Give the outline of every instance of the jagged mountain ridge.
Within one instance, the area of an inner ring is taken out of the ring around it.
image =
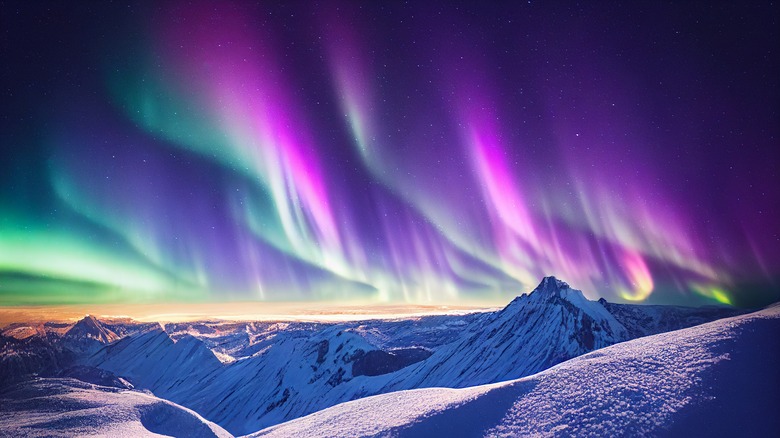
[[[85,353],[89,354],[95,352],[103,346],[119,340],[120,336],[100,322],[93,316],[87,315],[71,327],[64,335],[61,340],[68,348],[79,353]]]
[[[100,350],[103,346],[119,341],[122,337],[145,330],[151,324],[108,324],[92,316],[88,315],[73,324],[48,322],[43,324],[13,324],[5,328],[0,335],[0,387],[22,380],[32,375],[57,376],[68,370],[81,360]],[[159,323],[151,325],[159,328]]]
[[[248,433],[349,400],[396,390],[436,386],[463,387],[521,377],[590,351],[650,333],[660,328],[680,328],[700,322],[713,312],[682,308],[661,312],[648,306],[622,305],[591,301],[562,281],[548,276],[532,293],[518,297],[500,311],[466,316],[441,316],[402,321],[327,324],[289,323],[202,323],[171,325],[164,328],[157,324],[133,326],[112,325],[112,333],[126,333],[123,338],[100,348],[93,354],[80,356],[79,364],[108,371],[140,388],[151,390],[157,395],[192,409],[236,434]],[[417,363],[387,364],[392,349],[420,346],[433,350],[433,355]],[[651,325],[640,323],[627,328],[615,314],[625,319],[667,317],[668,322]],[[227,361],[221,355],[233,355]],[[366,364],[374,369],[366,373]]]
[[[780,306],[775,305],[758,312],[712,322],[694,327],[633,340],[578,357],[529,377],[463,389],[431,388],[394,392],[343,403],[298,419],[259,431],[251,436],[272,438],[293,436],[320,437],[390,436],[399,437],[458,436],[533,436],[546,437],[569,436],[775,436],[780,425],[777,410],[780,404],[779,382],[780,351],[770,348],[780,328]]]
[[[9,336],[0,335],[0,388],[27,379],[31,376],[42,374],[54,374],[60,370],[69,367],[77,357],[76,353],[48,340],[44,337],[33,336],[20,339]]]
[[[105,326],[93,316],[87,315],[71,327],[66,333],[64,337],[67,339],[92,339],[98,341],[99,343],[106,344],[116,341],[121,337]]]
[[[696,308],[662,305],[635,305],[611,303],[602,298],[597,301],[618,320],[628,331],[631,338],[652,335],[708,322],[713,320],[733,316],[738,313],[734,309],[714,306],[708,306]]]
[[[505,380],[535,373],[561,362],[599,348],[629,339],[629,333],[606,309],[597,302],[587,300],[581,291],[573,289],[566,283],[553,277],[546,277],[530,295],[522,295],[474,329],[461,340],[444,347],[438,351],[429,360],[402,371],[384,390],[439,386],[462,387]]]
[[[291,332],[289,336],[279,335],[272,345],[251,357],[227,364],[222,364],[202,342],[191,336],[186,336],[174,342],[163,330],[151,331],[141,336],[128,338],[111,345],[89,358],[88,364],[128,378],[134,385],[152,390],[157,395],[191,408],[234,433],[247,433],[260,418],[273,424],[295,416],[304,411],[315,410],[324,404],[330,405],[327,396],[331,389],[353,379],[352,364],[376,348],[357,335],[333,326],[312,337],[307,333]],[[153,363],[159,366],[148,369]]]
[[[246,433],[320,410],[340,402],[396,390],[438,386],[461,387],[500,381],[529,375],[576,356],[635,337],[599,302],[587,300],[581,292],[553,277],[548,277],[530,294],[518,297],[502,310],[481,315],[462,328],[462,334],[452,342],[436,349],[431,357],[391,373],[371,376],[355,372],[356,366],[366,353],[380,350],[352,327],[340,325],[322,325],[313,330],[278,331],[260,343],[263,347],[251,356],[226,364],[208,358],[201,367],[181,354],[182,348],[159,331],[154,342],[142,338],[132,339],[124,354],[112,346],[105,348],[105,356],[95,355],[88,365],[107,369],[158,395],[191,408],[236,434]],[[177,372],[145,372],[153,364],[171,364],[163,367]],[[197,339],[185,334],[189,346],[196,349]],[[203,343],[196,354],[207,358],[207,349]],[[681,324],[685,318],[678,318],[669,325]]]
[[[180,392],[188,393],[192,391],[188,382],[200,382],[211,373],[221,369],[221,363],[213,353],[202,342],[191,336],[186,336],[175,342],[160,326],[134,336],[129,336],[107,346],[83,361],[83,364],[103,369],[130,380],[135,386],[150,389],[160,396],[175,401],[181,397]]]

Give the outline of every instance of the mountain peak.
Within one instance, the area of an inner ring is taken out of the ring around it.
[[[91,315],[87,314],[84,318],[75,323],[66,333],[66,337],[77,339],[82,338],[95,340],[103,344],[109,343],[119,339],[118,335],[103,325],[98,319]]]
[[[513,308],[517,305],[522,305],[517,303],[522,303],[529,299],[533,301],[545,301],[552,298],[565,298],[572,294],[582,294],[582,292],[572,289],[569,284],[553,276],[545,276],[541,281],[537,287],[532,290],[529,294],[524,293],[520,296],[518,296],[507,305],[505,309]]]
[[[558,279],[553,276],[548,276],[543,278],[539,285],[531,292],[531,296],[540,296],[560,295],[561,291],[572,289],[571,288],[568,283]]]
[[[514,299],[508,306],[503,309],[501,313],[514,315],[524,312],[527,305],[539,306],[550,311],[556,311],[562,306],[569,312],[581,312],[587,315],[591,319],[608,328],[609,333],[615,335],[615,339],[624,340],[627,336],[625,328],[612,316],[602,303],[587,299],[581,290],[572,288],[569,284],[551,275],[543,278],[537,287],[528,295],[524,294]]]
[[[89,314],[86,314],[83,318],[79,320],[76,324],[83,324],[93,326],[99,326],[100,324],[98,320],[93,316]]]

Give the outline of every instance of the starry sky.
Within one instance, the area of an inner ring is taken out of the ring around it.
[[[593,297],[619,302],[760,305],[780,299],[779,64],[778,6],[761,2],[600,2],[580,6],[569,2],[481,2],[441,5],[436,2],[147,2],[9,2],[2,2],[0,177],[0,305],[82,303],[253,301],[460,303],[499,303],[533,288],[544,275],[556,275]]]

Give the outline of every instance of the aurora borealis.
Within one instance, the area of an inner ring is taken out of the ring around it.
[[[0,304],[164,301],[285,300],[437,303],[498,302],[531,289],[543,275],[557,275],[594,298],[662,303],[751,305],[779,299],[780,237],[778,48],[777,6],[769,4],[591,5],[521,3],[445,6],[433,2],[401,3],[320,2],[262,3],[151,2],[147,5],[3,2],[2,157],[0,164]]]

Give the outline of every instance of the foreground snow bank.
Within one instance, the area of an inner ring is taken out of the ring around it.
[[[501,383],[461,389],[432,388],[395,392],[344,403],[307,416],[257,432],[254,436],[273,437],[303,436],[311,437],[366,436],[550,436],[563,435],[582,436],[651,435],[688,436],[692,433],[699,435],[728,435],[771,436],[780,431],[780,419],[775,415],[780,409],[780,351],[776,348],[780,327],[780,305],[759,312],[717,321],[691,328],[642,338],[605,348],[568,361],[532,376]]]
[[[224,429],[204,419],[195,412],[175,404],[144,393],[95,385],[68,378],[47,378],[27,381],[5,388],[0,393],[0,435],[17,436],[125,436],[129,437],[152,436],[211,437],[231,437]]]

